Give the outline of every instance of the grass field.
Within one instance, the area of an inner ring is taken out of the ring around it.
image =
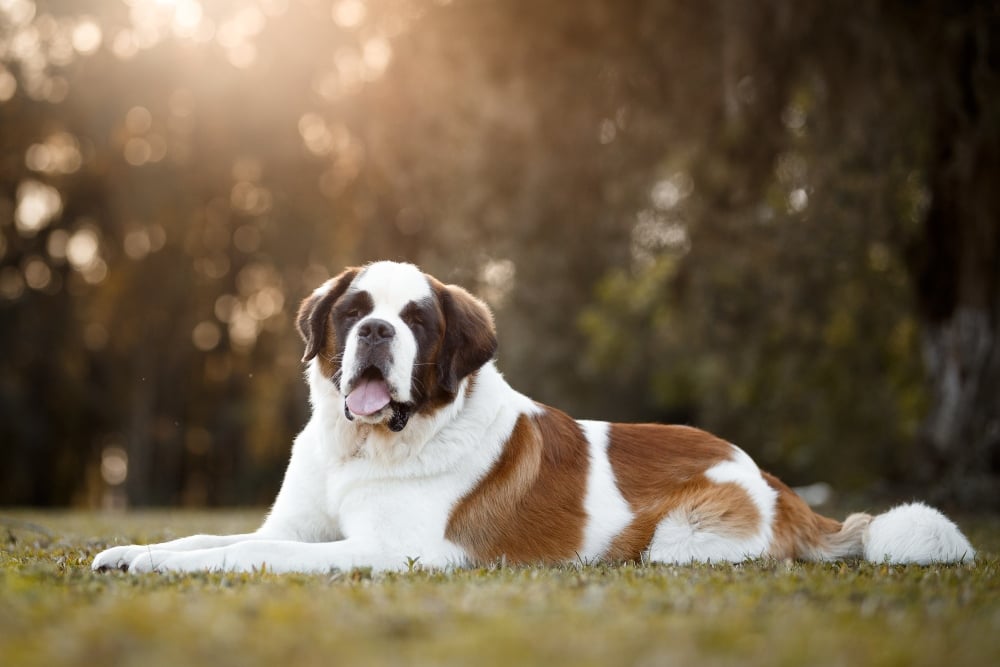
[[[192,576],[96,574],[88,569],[92,556],[110,543],[155,541],[197,532],[229,532],[253,529],[261,512],[152,512],[111,515],[91,513],[48,513],[0,510],[0,665],[45,665],[328,665],[700,665],[1000,665],[1000,517],[976,517],[959,521],[980,553],[974,566],[924,567],[857,563],[812,564],[760,561],[736,566],[567,566],[555,568],[495,568],[449,572],[372,575],[363,571],[320,576],[198,574]]]

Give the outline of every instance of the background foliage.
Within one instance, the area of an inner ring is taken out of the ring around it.
[[[391,0],[127,0],[120,2],[1,0],[0,10],[0,504],[221,504],[270,502],[292,439],[308,416],[292,314],[299,299],[342,266],[382,258],[413,260],[437,276],[472,287],[494,306],[501,332],[500,367],[518,389],[581,417],[679,421],[708,428],[741,445],[793,484],[825,479],[843,488],[868,489],[878,482],[932,482],[921,494],[970,505],[997,504],[1000,466],[1000,233],[998,229],[1000,10],[997,2],[809,2],[665,1]]]

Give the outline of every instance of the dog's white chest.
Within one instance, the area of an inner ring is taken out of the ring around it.
[[[372,466],[367,461],[351,461],[329,475],[326,492],[327,510],[331,516],[338,516],[341,533],[346,538],[362,538],[380,541],[391,535],[393,540],[416,545],[443,539],[451,509],[457,499],[457,488],[437,478],[418,477],[410,478],[384,477],[373,474]]]

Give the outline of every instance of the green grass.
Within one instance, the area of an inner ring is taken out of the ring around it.
[[[110,543],[169,539],[194,532],[232,532],[252,529],[260,519],[260,512],[149,512],[124,515],[0,511],[0,664],[7,665],[271,665],[524,665],[920,665],[1000,665],[1000,517],[981,517],[960,521],[981,553],[974,566],[924,567],[857,563],[807,564],[770,561],[731,566],[567,566],[555,568],[492,568],[440,573],[373,575],[362,571],[321,576],[199,574],[130,576],[122,573],[93,574],[88,567],[92,556]]]

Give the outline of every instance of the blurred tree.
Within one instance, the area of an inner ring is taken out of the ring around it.
[[[603,287],[603,306],[590,310],[583,323],[592,330],[592,351],[600,368],[625,364],[624,375],[633,379],[646,370],[652,405],[690,405],[701,421],[754,446],[763,442],[765,460],[798,476],[824,474],[870,482],[866,461],[902,480],[927,482],[935,499],[976,507],[1000,505],[1000,404],[995,401],[1000,353],[997,302],[1000,279],[1000,202],[993,184],[998,174],[998,7],[996,3],[869,3],[845,15],[838,4],[769,2],[752,9],[722,1],[715,19],[728,39],[719,55],[719,82],[725,92],[699,110],[712,109],[720,122],[685,159],[699,191],[683,205],[690,242],[644,260],[634,278],[620,272]],[[620,342],[637,330],[636,319],[654,322],[649,340]],[[923,370],[930,383],[929,397],[922,399],[919,382]],[[609,320],[625,326],[617,333],[604,331]],[[930,416],[916,428],[928,404]],[[622,302],[631,318],[620,319]]]
[[[1000,191],[996,186],[1000,171],[1000,4],[996,3],[945,3],[941,8],[942,21],[918,26],[934,37],[923,54],[922,75],[928,78],[920,102],[929,110],[927,176],[931,202],[921,224],[921,234],[911,241],[909,258],[917,289],[919,314],[923,326],[925,357],[931,383],[931,408],[924,431],[927,455],[922,475],[969,507],[1000,506],[1000,365]]]

